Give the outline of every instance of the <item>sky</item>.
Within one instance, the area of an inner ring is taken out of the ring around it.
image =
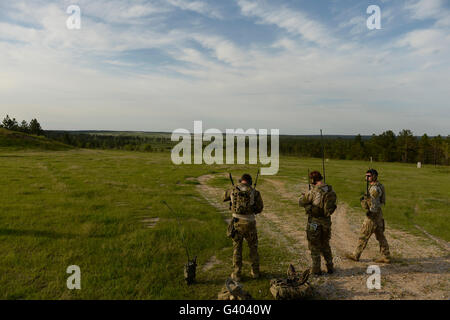
[[[416,134],[449,135],[450,124],[450,0],[279,0],[121,0],[70,0],[46,1],[0,0],[0,118],[8,114],[19,120],[37,118],[45,129],[62,130],[95,130],[172,131],[178,128],[193,130],[193,120],[202,120],[204,128],[280,129],[280,134],[317,134],[321,127],[326,134],[378,134],[386,130],[410,129]],[[81,29],[69,29],[65,23],[70,16],[66,11],[71,4],[81,8]],[[366,22],[371,15],[366,12],[369,5],[379,5],[381,12],[381,29],[368,29]]]

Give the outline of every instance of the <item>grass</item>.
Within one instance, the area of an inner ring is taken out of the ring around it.
[[[188,289],[179,282],[185,257],[181,242],[180,231],[175,218],[160,202],[165,199],[177,210],[190,239],[191,250],[199,254],[199,260],[204,261],[216,251],[229,245],[223,232],[210,233],[210,229],[223,230],[224,223],[220,216],[206,204],[193,199],[196,195],[194,185],[180,186],[180,182],[189,177],[202,174],[202,168],[185,168],[173,166],[166,154],[148,154],[117,152],[100,152],[81,150],[64,152],[29,152],[17,154],[4,154],[0,163],[0,173],[4,177],[0,192],[2,206],[0,218],[0,249],[3,254],[0,264],[0,297],[9,299],[36,298],[134,298],[185,298]],[[80,265],[82,272],[83,289],[79,291],[69,291],[65,288],[66,268],[72,264]],[[154,229],[147,229],[141,221],[145,217],[159,217],[160,221]]]
[[[18,151],[11,148],[0,150],[0,200],[2,204],[0,218],[0,299],[215,299],[231,269],[231,242],[226,236],[226,225],[220,212],[200,197],[192,177],[232,170],[235,181],[243,171],[256,172],[255,166],[210,166],[196,165],[176,166],[171,163],[169,153],[145,153],[114,151],[75,150],[59,151]],[[449,241],[448,200],[450,176],[448,168],[426,166],[420,169],[405,164],[375,163],[388,194],[385,215],[388,224],[414,232],[417,223],[430,233]],[[363,175],[369,164],[356,161],[331,161],[327,165],[327,181],[334,186],[340,200],[359,208],[359,197],[365,186]],[[288,261],[295,261],[297,255],[281,248],[269,238],[260,241],[261,268],[265,278],[246,282],[245,286],[257,299],[271,299],[267,280],[285,273]],[[307,169],[321,169],[320,159],[281,158],[279,178],[287,182],[289,187],[296,189],[300,182],[305,182]],[[183,268],[186,258],[180,235],[185,235],[189,242],[190,251],[198,256],[198,261],[203,264],[214,255],[221,262],[206,273],[198,267],[197,285],[188,287],[182,279]],[[66,267],[74,264],[81,267],[82,290],[71,290],[66,289]],[[231,183],[224,176],[210,181],[214,186],[227,187]],[[178,213],[182,225],[180,229],[175,217],[162,203],[165,199]],[[154,228],[146,228],[143,219],[156,217],[160,219]],[[277,194],[263,194],[266,199],[276,200]],[[248,249],[244,248],[244,261],[248,256]],[[264,177],[260,177],[259,184],[264,184]],[[244,270],[250,270],[247,263]]]

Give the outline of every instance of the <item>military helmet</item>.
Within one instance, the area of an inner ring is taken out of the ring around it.
[[[244,181],[244,180],[250,185],[252,185],[252,178],[250,174],[246,173],[244,174],[243,174],[239,180],[239,182]]]

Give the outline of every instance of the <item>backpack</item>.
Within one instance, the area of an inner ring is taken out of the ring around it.
[[[255,199],[255,193],[252,187],[243,185],[239,185],[234,187],[231,194],[231,203],[233,212],[239,214],[244,215],[253,213],[253,207],[255,202],[254,197]]]
[[[276,300],[295,300],[308,298],[312,293],[312,289],[307,282],[310,274],[310,270],[308,269],[301,274],[297,273],[292,265],[290,265],[288,271],[288,279],[272,279],[270,283],[271,284],[270,291]]]
[[[323,211],[324,216],[327,217],[331,216],[335,211],[337,207],[336,202],[337,204],[337,196],[333,189],[331,185],[328,185],[328,191],[325,191],[321,188],[319,189],[322,195],[322,200],[320,205],[320,209],[324,210]]]

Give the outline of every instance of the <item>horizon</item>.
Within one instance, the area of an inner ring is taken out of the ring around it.
[[[57,130],[59,129],[45,130],[43,131],[64,132],[69,132],[76,133],[74,132],[87,133],[110,133],[108,132],[115,133],[151,133],[166,134],[170,135],[173,133],[170,131],[146,131],[124,130],[88,130],[90,129],[84,130]],[[327,134],[323,134],[324,137],[335,137],[333,136],[342,137],[355,137],[359,135],[364,138],[369,138],[375,135],[379,135],[383,133],[383,132],[380,133],[376,133],[364,135],[362,134],[337,134],[331,133]],[[286,136],[291,136],[320,137],[320,134],[282,134],[280,133],[279,137]],[[442,134],[432,135],[425,133],[429,137],[435,137],[439,136],[448,138],[449,134],[445,135]],[[413,136],[419,138],[424,135],[417,135],[412,132]],[[390,129],[397,137],[400,132],[397,133]],[[221,130],[225,136],[225,130]],[[195,134],[192,131],[191,135]],[[240,135],[238,132],[236,135]],[[404,130],[409,130],[408,128]]]

